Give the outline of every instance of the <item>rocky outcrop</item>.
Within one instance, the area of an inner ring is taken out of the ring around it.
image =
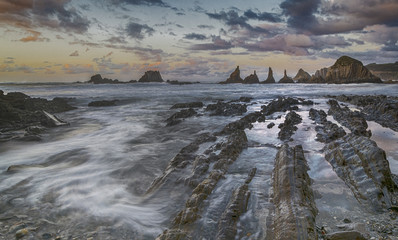
[[[305,100],[300,98],[282,97],[278,97],[277,99],[270,102],[269,104],[261,106],[262,110],[260,111],[266,115],[270,115],[276,112],[283,112],[287,111],[298,110],[298,106],[295,105],[313,105],[314,103],[310,100]]]
[[[290,141],[291,139],[290,140],[291,137],[298,128],[294,125],[301,123],[302,119],[296,112],[292,111],[288,113],[285,118],[285,121],[278,126],[279,129],[280,127],[280,131],[278,134],[278,138],[282,140],[283,141]]]
[[[316,78],[325,79],[328,71],[330,69],[328,68],[323,68],[321,69],[316,71],[314,75]]]
[[[99,101],[93,101],[88,104],[89,107],[100,107],[111,106],[115,106],[117,101],[119,100],[101,100]]]
[[[163,80],[159,71],[155,71],[149,70],[151,71],[146,71],[142,77],[140,78],[138,82],[142,83],[149,82],[163,82]]]
[[[309,169],[302,147],[298,145],[294,147],[290,147],[285,143],[277,153],[273,173],[273,196],[272,201],[273,205],[270,222],[268,223],[267,239],[317,239],[315,220],[318,211],[315,204],[313,191],[311,187],[311,180],[307,173]]]
[[[311,108],[309,112],[309,115],[310,119],[314,120],[317,124],[315,127],[316,133],[317,131],[316,140],[321,142],[328,143],[344,136],[346,133],[343,128],[329,121],[327,121],[327,114],[322,110],[318,110]]]
[[[358,201],[377,211],[397,207],[397,199],[398,188],[396,184],[393,180],[388,161],[385,152],[377,146],[375,142],[366,137],[360,136],[353,134],[348,134],[342,138],[328,144],[324,148],[326,160],[330,163],[337,174],[349,187]]]
[[[222,116],[241,115],[247,112],[247,108],[246,104],[242,104],[228,103],[221,101],[219,101],[215,104],[209,104],[206,108],[205,110],[211,112],[210,115],[213,116],[215,115]]]
[[[270,84],[275,83],[275,80],[273,76],[273,71],[271,67],[269,67],[268,76],[266,80],[259,83],[264,84]]]
[[[292,79],[295,81],[299,83],[308,83],[310,81],[311,77],[311,76],[308,72],[304,71],[301,67],[298,72],[294,78]]]
[[[256,71],[253,72],[255,73],[248,75],[250,76],[248,76],[243,80],[243,84],[254,84],[259,83],[259,80],[257,74],[256,76]]]
[[[390,128],[395,131],[398,131],[398,97],[388,97],[383,95],[373,96],[351,96],[341,95],[339,96],[334,96],[334,98],[340,101],[347,102],[358,106],[362,108],[362,112],[367,120],[375,121],[385,127]]]
[[[227,83],[225,84],[234,83],[243,83],[243,79],[240,76],[240,70],[238,65],[235,70],[234,69],[234,73],[233,71],[230,76],[225,82],[220,82],[223,83]]]
[[[53,127],[65,125],[67,124],[55,116],[54,113],[58,113],[75,109],[75,108],[69,105],[65,99],[59,98],[55,98],[51,101],[40,98],[32,98],[25,94],[18,92],[11,92],[5,95],[4,95],[3,91],[0,91],[0,141],[5,141],[13,139],[30,140],[40,140],[40,133],[42,133],[46,127]],[[22,130],[17,133],[16,130]]]
[[[165,126],[172,126],[177,124],[183,121],[181,120],[187,118],[197,115],[196,114],[198,113],[192,108],[188,108],[190,109],[184,109],[174,114],[166,120],[167,125]]]
[[[398,62],[393,63],[379,64],[374,63],[366,65],[366,68],[370,70],[372,74],[373,74],[379,77],[384,80],[398,80]]]
[[[218,231],[215,239],[220,240],[227,240],[234,239],[236,235],[237,231],[237,224],[241,215],[246,212],[249,199],[250,196],[249,185],[255,174],[257,169],[253,168],[249,173],[248,177],[246,178],[245,183],[236,189],[234,191],[226,209],[223,213],[219,221]]]
[[[185,108],[202,108],[204,106],[203,102],[191,102],[187,103],[178,103],[173,105],[170,109]]]
[[[278,83],[294,83],[293,79],[292,78],[287,76],[286,70],[284,70],[284,77],[280,79]]]
[[[99,84],[116,84],[123,83],[116,79],[114,80],[106,78],[101,78],[103,77],[99,74],[95,74],[97,75],[93,75],[88,82],[88,83]]]
[[[353,133],[356,135],[360,135],[368,137],[372,136],[371,135],[371,131],[369,130],[367,131],[368,126],[363,114],[357,111],[352,111],[347,107],[341,107],[337,101],[332,99],[327,102],[330,106],[328,113],[330,115],[341,124],[346,127]]]

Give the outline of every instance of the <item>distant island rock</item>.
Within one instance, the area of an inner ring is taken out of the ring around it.
[[[149,70],[151,71],[146,71],[144,75],[140,78],[138,82],[142,83],[145,82],[163,82],[163,80],[159,71],[155,71]]]
[[[311,78],[311,75],[307,72],[302,69],[301,67],[298,72],[294,78],[292,79],[298,83],[302,83],[309,82]]]
[[[240,70],[238,65],[235,70],[231,74],[229,78],[225,81],[224,82],[220,82],[221,84],[238,83],[243,83],[243,79],[240,76]]]
[[[275,80],[273,76],[273,71],[271,67],[269,67],[268,76],[266,80],[259,83],[264,84],[271,84],[275,83]]]
[[[284,77],[280,79],[278,83],[294,83],[293,79],[292,78],[287,76],[286,70],[284,70]]]
[[[99,74],[95,74],[97,75],[93,75],[88,82],[88,83],[99,84],[116,84],[125,83],[123,82],[122,82],[116,79],[114,80],[106,78],[101,78],[103,77]]]
[[[361,61],[355,59],[347,56],[342,56],[336,61],[334,65],[328,68],[324,68],[320,70],[318,70],[308,83],[326,83],[337,84],[360,83],[382,83],[381,79],[373,74],[363,65]]]
[[[250,76],[248,76],[243,80],[243,84],[254,84],[259,83],[259,79],[257,75],[256,76],[256,71],[253,72],[255,73],[248,75]]]
[[[373,63],[366,65],[366,68],[370,70],[372,74],[373,74],[379,77],[384,80],[398,80],[398,61],[394,63],[391,63],[379,64]]]

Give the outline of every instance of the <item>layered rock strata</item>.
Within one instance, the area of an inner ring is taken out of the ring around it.
[[[310,81],[311,77],[311,76],[308,72],[304,71],[301,67],[298,72],[294,78],[292,79],[298,83],[306,83]]]
[[[327,121],[327,114],[322,110],[318,110],[311,108],[309,112],[309,117],[317,123],[317,126],[315,126],[315,129],[317,133],[316,138],[316,140],[321,142],[328,143],[344,136],[346,133],[343,128],[334,123]]]
[[[278,126],[279,129],[280,127],[280,131],[278,134],[278,138],[282,140],[283,141],[287,141],[291,140],[291,137],[298,128],[295,126],[300,123],[301,123],[302,119],[296,112],[292,111],[288,113],[285,118],[285,121]]]

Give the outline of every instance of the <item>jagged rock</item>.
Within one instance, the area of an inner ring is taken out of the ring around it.
[[[302,147],[298,145],[294,147],[290,147],[285,143],[277,153],[273,173],[273,196],[272,201],[273,205],[271,217],[267,232],[267,239],[317,239],[317,235],[315,223],[315,218],[318,211],[315,204],[313,191],[311,187],[311,180],[307,173],[309,169]]]
[[[176,80],[167,80],[166,83],[173,85],[184,85],[197,84],[201,82],[186,82],[186,81],[184,82]]]
[[[347,102],[362,107],[362,112],[365,113],[365,118],[371,121],[375,121],[382,125],[382,126],[390,128],[395,131],[398,131],[398,97],[388,97],[383,95],[373,96],[349,96],[342,95],[334,97],[334,98],[340,101]]]
[[[321,71],[317,71],[315,75],[317,77],[323,77],[325,83],[339,84],[356,83],[382,83],[381,79],[375,76],[359,61],[350,57],[346,56],[342,56],[336,61],[334,65],[326,69],[321,69]]]
[[[228,124],[224,128],[221,132],[221,134],[229,134],[237,130],[243,130],[247,128],[251,129],[253,125],[251,124],[253,123],[260,120],[263,115],[261,112],[255,112],[251,113],[238,120]]]
[[[286,70],[284,70],[284,77],[280,79],[278,83],[294,83],[293,79],[287,76]]]
[[[231,101],[234,102],[244,102],[248,103],[252,101],[251,100],[254,98],[250,97],[243,97],[245,96],[241,97],[237,100],[235,101]]]
[[[240,76],[240,70],[238,65],[235,70],[231,74],[229,78],[224,82],[221,83],[243,83],[243,81],[241,77]]]
[[[343,231],[339,232],[335,232],[330,234],[327,234],[325,237],[326,240],[346,240],[350,239],[355,240],[364,240],[368,239],[364,237],[360,232],[354,231]]]
[[[325,79],[328,71],[330,69],[326,68],[322,68],[322,69],[316,71],[314,76],[318,78]]]
[[[188,108],[190,109],[184,109],[174,114],[166,120],[167,124],[166,126],[172,126],[177,124],[181,122],[182,120],[180,119],[183,119],[191,117],[196,115],[198,113],[192,108]]]
[[[370,70],[372,74],[373,74],[379,77],[384,80],[398,80],[398,61],[394,63],[391,63],[379,64],[373,63],[366,65],[366,68]]]
[[[268,124],[267,127],[269,129],[273,128],[275,125],[276,124],[272,122]]]
[[[367,205],[374,210],[379,211],[397,206],[398,197],[397,199],[398,188],[393,180],[388,161],[385,152],[377,146],[375,142],[366,137],[356,135],[351,133],[325,146],[324,150],[326,160],[330,163],[337,174],[346,184],[352,191],[358,201]]]
[[[261,106],[262,110],[260,111],[262,112],[266,115],[270,115],[276,112],[283,112],[287,111],[298,110],[298,107],[294,105],[300,105],[298,104],[305,105],[314,105],[313,101],[309,100],[299,99],[288,97],[278,97],[277,100],[272,100],[269,104]]]
[[[92,107],[96,107],[111,106],[115,106],[117,101],[119,100],[102,100],[100,101],[93,101],[88,104],[88,106]]]
[[[311,75],[305,71],[301,68],[300,68],[298,72],[294,78],[292,79],[299,83],[306,83],[310,81],[311,77]]]
[[[99,84],[114,84],[123,83],[116,79],[114,80],[106,78],[101,78],[103,77],[99,74],[95,74],[97,75],[93,75],[88,82],[88,83]]]
[[[255,174],[257,169],[253,168],[250,172],[244,184],[239,187],[234,191],[230,200],[227,207],[223,213],[219,221],[218,227],[218,231],[215,239],[220,240],[225,240],[234,239],[237,231],[237,224],[241,215],[247,210],[247,205],[249,200],[250,194],[248,187]]]
[[[331,100],[327,101],[330,106],[330,110],[329,108],[328,114],[333,116],[335,120],[336,120],[341,124],[349,129],[353,133],[357,135],[360,135],[369,137],[371,136],[371,132],[370,130],[366,131],[368,126],[363,114],[357,111],[352,111],[347,107],[340,107],[340,106],[336,100],[331,99]]]
[[[155,71],[149,70],[151,71],[146,71],[142,77],[140,78],[138,82],[163,82],[163,80],[159,71]]]
[[[291,137],[297,129],[296,125],[300,123],[301,123],[302,119],[300,115],[293,111],[290,111],[286,116],[284,123],[281,123],[278,127],[280,128],[280,132],[278,134],[278,138],[284,141],[290,140]]]
[[[273,76],[273,71],[271,67],[269,67],[268,76],[266,80],[261,82],[261,84],[270,84],[275,83],[275,80]]]
[[[241,104],[227,103],[220,101],[219,101],[215,104],[210,104],[206,107],[205,111],[210,111],[212,116],[217,115],[222,116],[241,115],[246,112],[247,112],[247,107],[245,104]]]
[[[346,133],[343,128],[338,126],[338,125],[326,120],[327,114],[322,110],[316,110],[312,108],[311,108],[309,112],[309,117],[317,123],[322,125],[318,125],[315,127],[316,133],[317,131],[317,136],[316,140],[322,142],[328,143],[342,137],[346,135]]]
[[[256,76],[256,71],[254,71],[254,73],[248,76],[243,80],[243,84],[252,84],[259,83],[259,80],[257,74]]]
[[[188,103],[178,103],[173,105],[170,109],[185,108],[202,108],[204,106],[203,103],[204,102],[190,102]]]

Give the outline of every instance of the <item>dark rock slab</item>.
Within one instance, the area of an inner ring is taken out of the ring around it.
[[[188,108],[190,109],[184,109],[174,114],[166,120],[167,126],[172,126],[177,124],[181,122],[182,120],[183,119],[191,117],[196,115],[198,113],[192,108]]]
[[[276,112],[283,112],[287,111],[298,110],[298,107],[295,105],[314,105],[313,101],[309,100],[305,100],[300,98],[282,97],[278,97],[277,99],[272,101],[268,104],[260,107],[262,108],[261,112],[262,112],[266,115],[270,115]]]
[[[317,235],[315,223],[315,218],[318,211],[315,204],[313,191],[311,187],[311,180],[307,173],[309,169],[302,147],[298,145],[294,147],[290,147],[285,143],[277,153],[273,173],[273,195],[272,202],[274,206],[268,226],[267,235],[267,239],[317,239]]]
[[[297,129],[296,125],[300,123],[301,123],[302,119],[300,115],[293,111],[290,111],[286,116],[284,123],[281,123],[278,127],[280,128],[280,132],[278,134],[278,138],[282,140],[283,141],[287,141],[291,139],[291,137]]]
[[[115,103],[119,100],[101,100],[99,101],[93,101],[88,104],[89,107],[99,107],[114,106],[117,104]]]
[[[398,188],[393,180],[388,161],[385,152],[377,146],[375,142],[366,137],[356,135],[351,133],[325,146],[324,150],[326,160],[330,163],[337,174],[346,184],[352,191],[358,201],[377,211],[380,211],[397,206],[397,194]]]
[[[309,112],[309,117],[313,120],[318,124],[320,124],[315,127],[316,133],[317,131],[317,136],[316,140],[322,142],[328,143],[344,136],[346,133],[343,128],[331,122],[326,120],[327,114],[322,110],[318,110],[311,108]]]
[[[185,108],[202,108],[204,106],[203,102],[191,102],[187,103],[178,103],[173,105],[170,109]]]
[[[247,112],[247,106],[244,104],[228,103],[221,101],[219,101],[215,104],[209,104],[206,108],[205,110],[211,112],[210,115],[213,116],[217,115],[218,116],[224,116],[241,115]]]

